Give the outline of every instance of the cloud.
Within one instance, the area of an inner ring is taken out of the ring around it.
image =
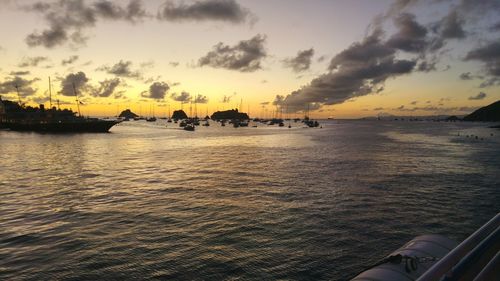
[[[500,77],[500,40],[496,40],[498,41],[491,42],[483,46],[478,47],[468,52],[464,60],[476,60],[480,61],[484,63],[488,74],[495,77]]]
[[[141,20],[147,16],[146,12],[142,7],[142,2],[137,0],[133,0],[125,7],[120,6],[110,1],[104,0],[95,1],[93,4],[83,0],[61,0],[48,3],[40,1],[24,7],[25,11],[36,13],[42,15],[48,26],[42,31],[35,31],[27,36],[25,40],[29,47],[43,46],[47,48],[51,48],[62,45],[69,42],[76,46],[84,45],[87,39],[83,32],[86,28],[94,27],[99,20],[120,20],[134,23]]]
[[[18,67],[36,67],[42,62],[48,61],[48,57],[42,56],[37,56],[33,57],[24,57]]]
[[[131,67],[133,63],[130,61],[126,61],[120,60],[119,62],[115,64],[111,67],[107,66],[102,66],[97,69],[98,70],[105,71],[109,74],[111,74],[115,75],[119,77],[124,77],[128,78],[141,79],[142,77],[142,73],[137,70],[132,70]]]
[[[112,79],[108,79],[99,82],[99,87],[94,89],[92,93],[94,97],[108,97],[112,95],[115,91],[115,90],[120,84],[121,80],[118,78],[114,78]]]
[[[383,83],[389,78],[410,73],[415,68],[416,60],[395,59],[396,49],[389,46],[382,39],[382,31],[376,30],[360,42],[355,43],[332,58],[329,68],[330,71],[314,79],[307,85],[297,90],[286,96],[284,101],[292,110],[302,108],[308,103],[310,107],[317,108],[322,104],[326,105],[339,104],[356,97],[378,92],[383,89]]]
[[[147,61],[140,63],[140,67],[144,69],[147,68],[153,68],[155,66],[155,62],[151,60],[149,61]]]
[[[171,98],[175,101],[181,102],[182,103],[186,103],[190,101],[191,100],[191,96],[188,92],[184,91],[183,91],[179,94],[173,93],[171,96]]]
[[[233,46],[225,45],[221,42],[214,46],[212,51],[208,53],[198,61],[199,66],[203,66],[207,65],[216,68],[222,68],[244,72],[252,72],[261,69],[261,62],[267,55],[264,45],[267,37],[259,34],[248,40],[240,41],[237,45]]]
[[[82,93],[86,93],[85,92],[90,89],[87,83],[89,80],[84,72],[80,72],[76,73],[73,73],[69,74],[61,80],[61,86],[60,84],[61,90],[57,93],[61,94],[65,96],[75,96],[75,92],[76,90],[79,95]]]
[[[155,82],[150,85],[149,90],[148,92],[143,92],[142,96],[148,98],[155,99],[157,100],[164,99],[166,94],[170,88],[168,84],[165,82]]]
[[[286,96],[280,95],[276,95],[274,101],[272,103],[273,105],[280,106],[284,105],[285,97]]]
[[[492,77],[485,80],[481,83],[479,87],[481,88],[485,88],[497,85],[500,85],[500,77]]]
[[[196,103],[204,104],[208,103],[209,100],[207,96],[201,95],[197,95],[194,101]]]
[[[476,96],[471,96],[467,99],[472,100],[482,100],[487,97],[487,94],[483,92],[478,93]]]
[[[443,38],[457,38],[455,39],[465,38],[466,36],[465,32],[463,28],[464,20],[459,15],[457,9],[453,9],[447,16],[442,19],[439,25],[440,33]]]
[[[500,31],[500,21],[498,22],[492,26],[491,26],[490,30],[495,31]]]
[[[319,63],[324,61],[328,58],[327,57],[326,55],[321,55],[323,56],[318,57],[317,62],[319,62]]]
[[[427,44],[425,38],[427,34],[427,29],[421,25],[417,21],[416,23],[415,15],[407,13],[402,13],[394,19],[394,24],[398,27],[399,31],[390,38],[387,43],[389,46],[394,48],[409,52],[423,52]]]
[[[263,107],[264,107],[270,104],[270,102],[268,101],[264,102],[262,102],[259,104]]]
[[[311,49],[299,51],[295,57],[283,60],[283,62],[285,66],[294,69],[292,70],[298,73],[298,72],[302,72],[308,70],[310,67],[312,58],[314,54],[314,50],[312,47]]]
[[[30,96],[36,93],[38,89],[37,88],[33,88],[33,84],[40,79],[37,79],[37,78],[30,80],[17,76],[15,76],[11,78],[4,81],[5,82],[0,82],[0,94],[4,94],[15,93],[17,94],[17,89],[19,90],[19,94],[21,97],[25,97]]]
[[[179,66],[179,62],[173,61],[171,62],[169,62],[169,64],[170,66],[175,67]]]
[[[190,4],[186,4],[181,2],[166,1],[159,10],[157,18],[161,20],[170,21],[223,21],[234,23],[242,23],[252,18],[248,9],[242,7],[235,0],[198,0]]]
[[[236,93],[231,94],[233,95],[224,95],[221,101],[223,103],[229,103],[232,99],[235,95],[236,97]]]
[[[459,77],[462,80],[470,80],[474,79],[472,75],[471,76],[471,72],[464,72],[466,73],[461,73]]]
[[[431,60],[424,60],[419,63],[417,67],[417,70],[423,72],[427,72],[434,71],[438,68],[436,68],[437,60],[435,59]]]
[[[373,109],[375,111],[380,111],[385,109],[382,107],[378,107]]]
[[[79,56],[75,55],[73,55],[68,58],[69,59],[62,60],[61,65],[65,66],[66,65],[74,63],[77,59],[78,61]]]
[[[30,71],[13,71],[9,73],[9,75],[14,76],[22,76],[29,75],[30,73]]]

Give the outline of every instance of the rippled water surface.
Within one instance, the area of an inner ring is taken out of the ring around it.
[[[291,129],[260,125],[256,128],[200,127],[195,133],[180,130],[171,124],[166,129],[162,120],[154,124],[143,122],[126,122],[112,128],[109,134],[50,135],[0,131],[0,280],[127,280],[146,279],[169,280],[344,280],[416,236],[429,233],[439,233],[460,241],[500,211],[500,130],[487,128],[487,124],[459,123],[360,121],[324,121],[322,129],[306,129],[297,124]]]

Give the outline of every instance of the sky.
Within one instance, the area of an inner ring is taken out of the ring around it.
[[[19,100],[29,105],[49,104],[49,76],[52,104],[76,109],[75,90],[84,115],[111,116],[126,108],[142,115],[162,116],[181,108],[188,112],[191,103],[196,104],[199,117],[217,110],[238,108],[254,117],[271,117],[277,110],[290,117],[303,116],[307,107],[312,118],[356,118],[368,116],[405,115],[463,115],[500,99],[500,0],[284,0],[122,0],[92,0],[20,1],[0,0],[0,95],[2,99]]]

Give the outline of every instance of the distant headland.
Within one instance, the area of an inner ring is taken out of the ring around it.
[[[139,117],[137,114],[133,113],[130,109],[125,109],[127,110],[122,111],[118,117],[125,118],[130,118],[130,119],[134,118]]]
[[[480,108],[468,115],[463,118],[464,121],[472,121],[493,122],[500,122],[500,100],[499,100],[487,106]]]
[[[211,119],[214,120],[233,120],[231,119],[240,120],[246,120],[250,119],[247,113],[239,112],[238,109],[230,109],[232,110],[221,111],[217,111],[211,115]]]

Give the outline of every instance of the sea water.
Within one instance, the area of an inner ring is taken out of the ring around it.
[[[213,122],[210,127],[198,127],[194,133],[182,130],[175,124],[159,120],[154,123],[139,121],[124,122],[112,128],[109,134],[46,134],[0,131],[0,280],[7,280],[299,280],[344,280],[383,257],[418,235],[436,233],[461,241],[500,211],[500,130],[487,127],[492,124],[479,123],[339,120],[321,122],[322,128],[306,128],[300,123],[291,122],[292,128],[271,126],[258,123],[256,128],[223,127]]]

